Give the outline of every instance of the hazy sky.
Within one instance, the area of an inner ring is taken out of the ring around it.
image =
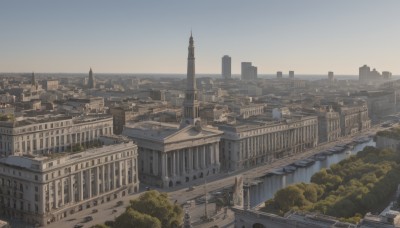
[[[180,0],[141,1],[81,0],[25,0],[0,0],[0,72],[87,72],[91,65],[94,72],[139,73],[186,73],[187,43],[192,28],[196,50],[196,73],[220,73],[221,57],[226,54],[232,56],[232,70],[234,74],[240,73],[240,61],[251,61],[258,69],[259,73],[272,74],[279,70],[284,71],[294,70],[297,74],[325,74],[331,70],[338,74],[358,74],[358,67],[366,63],[379,71],[388,70],[396,74],[400,74],[400,1],[352,0],[275,0],[246,1],[242,0],[200,0],[196,1]]]

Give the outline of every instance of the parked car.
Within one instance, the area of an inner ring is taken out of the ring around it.
[[[88,216],[84,218],[84,222],[88,222],[93,220],[93,217],[92,216]]]
[[[123,205],[123,201],[118,201],[117,204],[117,206],[119,206]]]
[[[84,225],[79,223],[75,225],[74,228],[82,228],[83,226]]]
[[[93,208],[92,213],[97,213],[98,211],[98,209],[94,209]]]

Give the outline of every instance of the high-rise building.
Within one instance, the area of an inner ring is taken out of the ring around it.
[[[294,71],[289,71],[289,78],[294,78]]]
[[[92,89],[96,87],[96,84],[95,79],[93,75],[93,73],[91,67],[89,73],[88,86],[91,90]]]
[[[369,67],[366,65],[365,65],[359,68],[359,80],[361,81],[365,81],[369,79],[370,71],[370,67]]]
[[[277,75],[277,78],[283,78],[283,73],[280,71],[278,71],[276,75]]]
[[[257,67],[254,66],[253,67],[251,62],[242,62],[241,65],[241,79],[244,80],[250,80],[257,79]]]
[[[329,81],[333,81],[334,79],[334,72],[330,71],[328,73],[328,79]]]
[[[224,55],[222,58],[222,75],[223,79],[229,79],[233,78],[231,76],[231,57],[227,55]]]

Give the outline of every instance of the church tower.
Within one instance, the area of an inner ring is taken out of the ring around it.
[[[181,127],[184,127],[188,125],[200,126],[199,109],[199,104],[197,98],[197,90],[195,76],[195,66],[194,47],[194,43],[192,33],[189,40],[188,54],[187,71],[187,86],[185,94],[185,98],[183,104],[183,116],[181,124]]]
[[[91,67],[89,73],[88,86],[91,90],[92,89],[96,87],[95,84],[95,79],[93,75],[93,73]]]
[[[31,79],[31,85],[36,85],[36,81],[34,72],[32,72]]]

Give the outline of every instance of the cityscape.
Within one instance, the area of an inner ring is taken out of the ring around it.
[[[131,227],[158,228],[340,228],[381,228],[400,227],[400,79],[393,53],[399,51],[397,43],[392,43],[400,34],[389,31],[399,24],[393,13],[400,3],[388,0],[386,5],[371,1],[338,1],[325,5],[307,0],[296,2],[255,1],[253,6],[243,6],[237,1],[224,1],[215,3],[210,1],[188,3],[180,1],[161,3],[153,8],[150,3],[128,2],[86,1],[33,3],[25,1],[0,3],[0,25],[6,34],[0,40],[0,104],[0,228],[46,227],[51,228],[127,228]],[[279,32],[282,26],[296,29],[297,37],[270,37],[278,45],[288,41],[281,50],[288,56],[281,58],[280,53],[268,53],[277,58],[265,57],[264,43],[254,42],[265,35],[264,27]],[[346,34],[346,45],[341,34],[334,34],[366,23],[391,36],[375,38],[354,33]],[[370,19],[363,10],[385,9],[388,17]],[[306,38],[324,31],[333,31],[329,40],[310,41]],[[294,14],[283,20],[275,18],[283,9]],[[232,35],[232,23],[246,34]],[[131,41],[136,49],[134,53],[125,53]],[[357,54],[360,42],[370,44]],[[321,45],[327,45],[328,55],[321,54]],[[66,33],[84,30],[91,29],[75,36]],[[126,32],[126,23],[138,26]],[[231,22],[214,20],[230,17]],[[254,21],[255,28],[243,26]],[[306,28],[319,28],[308,34]],[[32,54],[39,46],[43,52]],[[232,12],[244,14],[233,17]],[[93,54],[84,52],[93,48]],[[32,35],[20,36],[31,31]]]

